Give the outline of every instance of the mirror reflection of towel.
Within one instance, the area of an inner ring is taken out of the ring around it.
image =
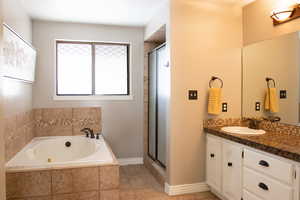
[[[276,88],[269,88],[269,90],[268,88],[266,92],[265,103],[265,110],[267,110],[271,112],[275,113],[279,112],[279,108],[278,99]]]
[[[211,114],[215,115],[219,115],[221,111],[221,88],[210,88],[209,90],[208,107],[208,113]]]

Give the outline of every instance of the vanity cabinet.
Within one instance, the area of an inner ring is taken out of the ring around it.
[[[300,184],[298,176],[296,175],[300,173],[299,163],[263,152],[216,136],[207,135],[207,183],[218,196],[225,200],[300,200],[299,195],[299,190]]]
[[[221,178],[222,170],[221,165],[222,159],[221,144],[221,140],[212,137],[208,137],[207,139],[206,164],[206,172],[207,184],[211,187],[217,192],[221,192]]]
[[[246,167],[245,167],[243,171],[243,185],[244,189],[252,194],[260,197],[265,200],[276,200],[274,199],[283,200],[292,200],[293,198],[293,188],[290,186],[281,183],[269,177],[250,169]]]
[[[238,145],[233,144],[228,142],[223,142],[222,145],[222,176],[223,174],[222,183],[222,192],[224,196],[228,199],[233,200],[240,200],[242,195],[242,153],[243,149]]]

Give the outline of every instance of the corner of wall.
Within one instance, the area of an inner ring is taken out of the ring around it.
[[[167,24],[168,22],[169,16],[168,18],[169,4],[169,0],[167,0],[157,12],[150,20],[146,26],[144,30],[144,40],[146,40],[158,30],[163,26]]]

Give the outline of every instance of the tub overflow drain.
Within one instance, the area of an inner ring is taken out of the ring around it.
[[[71,142],[67,141],[65,144],[66,147],[70,147],[71,146]]]

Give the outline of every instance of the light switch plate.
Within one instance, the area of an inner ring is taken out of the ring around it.
[[[189,90],[188,93],[188,99],[191,100],[197,100],[198,98],[197,90]]]
[[[260,102],[256,102],[255,105],[255,111],[260,111],[261,109],[261,103]]]
[[[222,102],[222,112],[227,112],[228,110],[228,104],[224,102],[223,104]]]
[[[280,99],[286,99],[287,97],[287,91],[285,90],[280,90]]]

